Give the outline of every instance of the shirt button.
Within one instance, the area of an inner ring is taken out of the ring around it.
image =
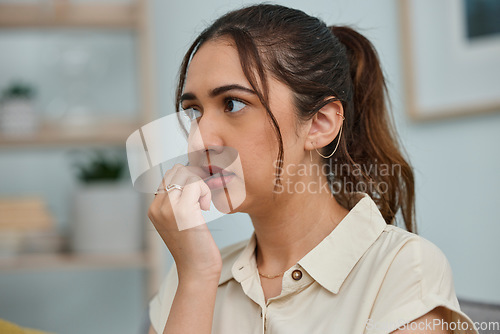
[[[301,279],[302,277],[302,272],[299,270],[294,270],[291,275],[292,275],[292,278],[297,281]]]

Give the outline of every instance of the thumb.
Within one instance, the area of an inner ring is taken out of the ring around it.
[[[200,208],[205,211],[207,211],[210,209],[211,197],[211,193],[210,189],[206,183],[202,181],[201,180],[200,199],[199,197]]]

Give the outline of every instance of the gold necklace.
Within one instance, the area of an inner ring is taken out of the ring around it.
[[[258,270],[258,266],[257,265],[257,269],[260,276],[263,277],[270,279],[272,279],[282,276],[286,271],[286,270],[281,273],[277,275],[268,275],[260,273],[259,268]]]
[[[277,275],[268,275],[260,273],[260,272],[257,265],[257,269],[260,276],[263,277],[270,279],[273,279],[282,276],[286,271],[286,270],[281,273]],[[256,245],[255,252],[255,257],[257,263],[257,247]]]
[[[285,271],[277,275],[266,275],[259,272],[261,271],[258,271],[259,275],[266,278],[271,279],[276,278],[283,275],[286,271],[285,269]]]

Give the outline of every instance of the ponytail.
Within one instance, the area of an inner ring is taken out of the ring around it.
[[[371,42],[362,35],[349,27],[333,26],[329,29],[345,47],[348,59],[353,92],[352,107],[347,125],[349,129],[344,137],[343,154],[349,164],[357,170],[343,176],[344,180],[359,188],[360,184],[365,184],[371,191],[371,196],[378,206],[385,220],[389,223],[393,223],[396,213],[400,208],[407,230],[416,232],[414,205],[414,177],[412,169],[401,153],[401,146],[398,140],[393,121],[387,109],[388,95],[387,88],[377,53]]]

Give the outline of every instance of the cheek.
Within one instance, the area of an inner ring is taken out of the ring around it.
[[[259,110],[259,113],[253,118],[247,119],[244,126],[239,128],[240,132],[232,138],[238,143],[238,150],[243,168],[245,184],[249,193],[257,193],[272,192],[274,188],[278,164],[279,143],[277,134],[265,110]],[[278,110],[275,116],[280,126],[280,130],[283,138],[283,151],[286,156],[287,150],[286,146],[290,135],[289,127],[290,117],[283,118],[283,113]]]
[[[271,146],[270,142],[261,136],[260,140],[254,140],[251,146],[249,146],[242,154],[242,162],[244,173],[244,178],[245,184],[249,193],[263,193],[272,191],[274,186],[276,160],[277,158],[277,148]]]

